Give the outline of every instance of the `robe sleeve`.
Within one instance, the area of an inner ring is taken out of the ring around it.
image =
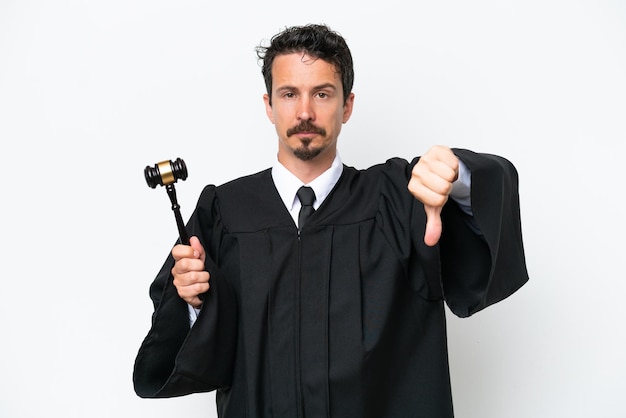
[[[227,279],[222,276],[211,255],[212,241],[219,240],[218,216],[216,210],[214,186],[207,186],[202,193],[187,226],[190,236],[197,235],[207,252],[205,267],[210,274],[210,289],[204,296],[203,306],[195,323],[190,329],[187,303],[178,296],[170,270],[174,263],[173,256],[169,255],[150,288],[150,296],[154,305],[151,328],[141,345],[135,361],[133,376],[134,389],[138,396],[146,398],[157,398],[179,396],[226,387],[230,384],[236,347],[237,329],[237,304],[235,295]]]
[[[441,284],[446,303],[454,314],[460,317],[467,317],[511,295],[528,281],[522,237],[518,188],[518,174],[514,166],[506,159],[495,155],[475,153],[469,150],[453,149],[454,153],[464,162],[471,172],[471,203],[473,214],[472,220],[450,199],[442,211],[443,232],[439,245],[440,254]],[[480,234],[472,226],[478,226]]]
[[[444,299],[451,311],[458,317],[467,317],[511,295],[528,281],[528,277],[522,239],[518,186],[518,174],[514,166],[505,158],[489,154],[483,154],[461,149],[453,149],[454,153],[462,160],[471,173],[471,216],[462,210],[453,199],[449,199],[442,211],[442,235],[438,244],[431,248],[423,243],[426,219],[423,204],[411,196],[409,219],[404,221],[410,224],[410,250],[405,250],[415,255],[409,258],[409,277],[415,290],[426,300]],[[410,179],[412,169],[420,158],[416,158],[406,166],[405,179]],[[401,209],[405,205],[397,204]]]

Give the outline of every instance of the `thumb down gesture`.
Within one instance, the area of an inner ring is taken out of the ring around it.
[[[424,241],[426,245],[433,246],[438,243],[442,232],[441,212],[452,190],[453,182],[458,178],[459,168],[459,160],[449,147],[437,145],[431,148],[422,156],[412,170],[412,175],[408,185],[409,192],[417,199],[423,203],[427,219]]]

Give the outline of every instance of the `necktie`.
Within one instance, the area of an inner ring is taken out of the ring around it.
[[[312,188],[307,186],[303,186],[297,191],[297,195],[302,205],[299,213],[298,222],[298,228],[301,230],[306,223],[308,219],[314,212],[313,203],[315,199],[315,194]]]

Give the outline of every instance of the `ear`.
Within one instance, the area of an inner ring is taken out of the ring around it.
[[[272,107],[270,103],[270,98],[268,94],[267,93],[263,95],[263,100],[265,104],[266,115],[272,123],[273,124],[275,124],[275,120],[274,120]]]
[[[354,101],[354,93],[350,93],[344,105],[344,108],[342,122],[345,124],[350,118],[352,113]]]

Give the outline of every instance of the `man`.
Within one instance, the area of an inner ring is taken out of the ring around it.
[[[343,38],[322,24],[288,28],[274,37],[268,47],[259,47],[267,91],[264,97],[266,111],[278,134],[278,155],[273,168],[217,186],[206,186],[189,221],[190,245],[176,245],[149,290],[155,306],[152,326],[137,355],[134,374],[135,391],[141,397],[168,397],[215,390],[219,417],[453,417],[446,341],[444,299],[454,313],[464,318],[512,294],[527,281],[520,225],[516,169],[504,158],[437,146],[410,162],[396,158],[362,171],[341,164],[336,143],[342,126],[350,118],[354,104],[352,58]],[[299,190],[304,184],[312,189],[310,203]],[[301,206],[309,218],[300,217]]]

